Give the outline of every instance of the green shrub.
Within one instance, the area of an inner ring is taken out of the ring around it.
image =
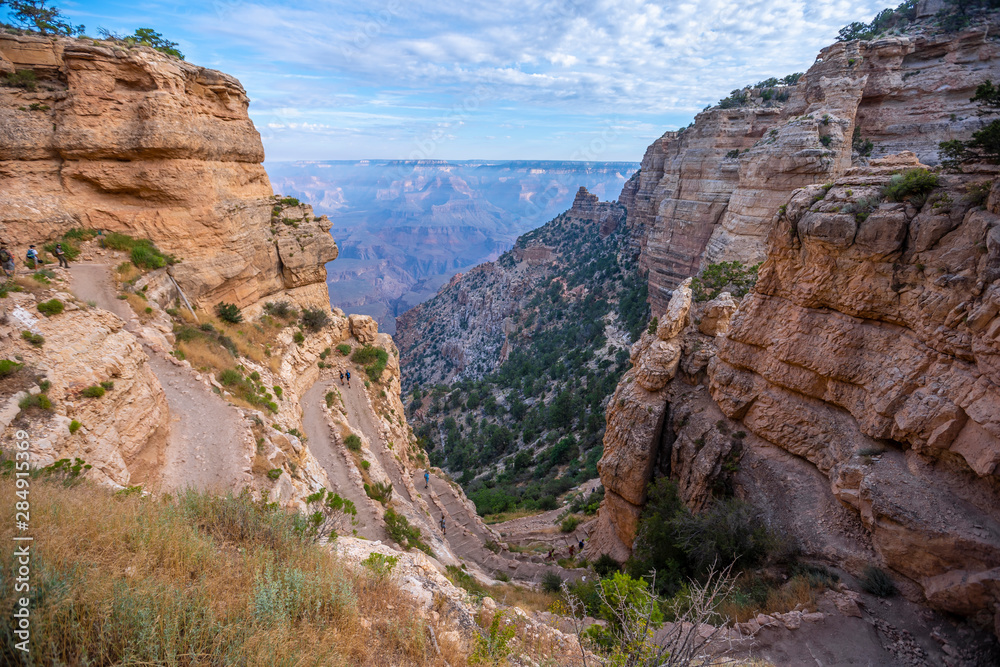
[[[348,356],[351,352],[352,349],[350,345],[345,343],[343,343],[336,346],[337,351],[343,356]]]
[[[393,492],[393,488],[390,482],[377,482],[370,485],[365,482],[364,487],[367,496],[383,504],[387,504],[390,500]]]
[[[347,448],[352,451],[356,452],[361,450],[361,440],[359,436],[352,433],[345,438],[344,443]]]
[[[15,72],[7,74],[5,78],[5,86],[23,88],[30,92],[34,92],[37,87],[37,78],[35,72],[31,70],[16,70]]]
[[[388,361],[388,353],[383,349],[368,345],[354,351],[350,360],[363,366],[368,377],[374,382],[379,381]]]
[[[658,326],[658,317],[653,317],[648,326],[647,331],[650,334],[655,334],[657,330]]]
[[[83,426],[80,422],[74,419],[70,423],[68,427],[70,434],[74,434]]]
[[[107,381],[103,381],[99,383],[101,387],[107,391],[110,391],[114,389],[114,382],[109,380]]]
[[[728,291],[737,298],[744,296],[756,284],[758,271],[760,264],[747,267],[741,261],[715,263],[708,265],[697,277],[692,280],[691,287],[694,299],[699,302],[711,300],[715,298],[724,291]]]
[[[421,540],[421,532],[419,528],[410,525],[405,516],[398,513],[391,507],[386,510],[384,517],[387,532],[391,539],[399,544],[408,550],[412,548],[417,548],[430,554],[430,550]]]
[[[23,364],[7,359],[0,359],[0,378],[4,378],[14,374],[16,372],[23,367]]]
[[[41,394],[29,395],[21,399],[18,404],[20,409],[25,410],[35,408],[48,411],[52,409],[52,405],[51,401],[45,393],[39,393]]]
[[[219,382],[225,386],[234,386],[243,382],[244,380],[241,372],[235,369],[225,369],[218,374],[217,378]]]
[[[819,139],[820,143],[825,147],[829,147],[832,142],[832,135],[821,135]]]
[[[893,175],[888,185],[883,188],[883,196],[893,202],[901,202],[908,198],[924,196],[939,185],[939,179],[937,175],[925,169],[912,169],[900,174]]]
[[[882,570],[873,566],[867,566],[859,579],[862,589],[871,594],[882,598],[893,597],[899,592],[890,576]]]
[[[303,309],[301,320],[303,326],[313,332],[318,332],[329,323],[330,319],[328,312],[321,308],[309,309]]]
[[[302,331],[296,330],[293,336],[293,340],[296,344],[301,345],[305,342],[305,337]]]
[[[550,593],[556,593],[560,591],[563,583],[562,577],[554,571],[550,570],[544,573],[541,579],[541,585],[543,590]]]
[[[22,339],[26,341],[35,347],[42,347],[46,341],[42,335],[33,333],[33,332],[26,330],[21,333]]]
[[[325,396],[325,403],[328,408],[332,408],[336,397],[334,391],[328,391]]]
[[[488,628],[476,636],[476,644],[468,660],[469,664],[480,664],[495,665],[506,664],[508,656],[512,653],[513,649],[510,645],[517,631],[516,625],[512,623],[504,623],[505,610],[498,610],[494,615]]]
[[[238,307],[234,304],[222,302],[215,306],[216,315],[222,320],[233,324],[237,324],[243,322],[243,317]]]
[[[291,207],[297,207],[300,205],[300,201],[296,198],[292,197],[287,197],[279,199],[279,203],[284,206]]]
[[[569,516],[564,519],[561,523],[560,528],[561,532],[566,533],[572,533],[579,525],[583,521],[579,518],[574,516]]]
[[[279,400],[283,400],[283,391],[282,387],[278,385],[274,385],[272,388],[275,395]]]
[[[620,563],[608,554],[603,554],[594,562],[593,567],[596,573],[602,578],[604,578],[613,573],[621,570],[621,563]]]
[[[48,317],[62,313],[64,310],[64,303],[58,299],[51,299],[51,300],[37,303],[37,308],[41,313]]]
[[[281,475],[284,469],[280,468],[276,468],[268,470],[267,475],[271,480],[277,480]]]
[[[99,398],[103,396],[107,392],[104,388],[98,385],[95,385],[87,387],[80,392],[81,396],[88,398]]]
[[[276,303],[268,302],[264,304],[264,310],[267,314],[284,319],[289,319],[297,317],[297,312],[288,301],[281,301]]]
[[[325,360],[331,353],[331,348],[327,347],[318,355],[321,360]]]
[[[151,244],[138,244],[130,251],[130,258],[133,264],[137,267],[152,270],[162,268],[168,264],[167,258],[161,253]]]
[[[366,471],[370,469],[371,464],[370,462],[366,460],[361,460],[361,465],[362,469],[366,470]]]
[[[371,552],[369,556],[365,560],[361,561],[361,565],[368,569],[377,579],[385,579],[391,576],[392,571],[398,561],[398,557],[384,555],[377,552]]]

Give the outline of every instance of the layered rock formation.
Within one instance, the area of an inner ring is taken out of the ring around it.
[[[259,136],[247,114],[248,99],[242,85],[231,76],[181,61],[145,47],[106,42],[0,34],[0,56],[14,69],[31,71],[38,80],[34,90],[0,86],[0,236],[20,247],[47,241],[75,227],[116,231],[151,240],[181,260],[171,271],[192,301],[203,306],[226,301],[245,307],[281,290],[300,288],[323,279],[312,267],[337,257],[333,242],[310,242],[306,251],[268,233],[274,200],[262,162],[264,155]],[[329,221],[312,217],[311,211],[302,211],[298,247],[308,231],[317,240],[328,237]],[[325,302],[325,289],[311,288],[316,304]]]
[[[433,384],[459,377],[480,377],[498,367],[511,351],[510,336],[515,333],[540,285],[554,277],[560,268],[582,262],[581,252],[617,252],[619,242],[628,247],[627,232],[619,228],[625,217],[624,206],[599,200],[581,186],[569,211],[541,228],[519,238],[515,246],[496,261],[480,265],[465,274],[458,274],[432,299],[406,312],[398,319],[396,340],[401,350],[401,362],[407,371],[404,381],[408,389],[415,384]],[[567,296],[575,301],[585,298],[586,293],[579,291]],[[631,265],[629,256],[623,260]]]
[[[777,209],[797,187],[828,182],[851,166],[853,136],[874,141],[874,157],[911,149],[925,164],[938,164],[938,142],[967,135],[982,123],[969,99],[982,81],[997,78],[1000,49],[990,35],[996,30],[996,20],[958,34],[936,32],[931,23],[918,25],[903,35],[866,42],[839,42],[821,51],[815,63],[796,85],[780,89],[788,98],[781,105],[763,101],[760,90],[750,91],[747,106],[724,109],[716,107],[698,114],[692,127],[665,134],[646,151],[638,177],[627,184],[620,200],[629,208],[628,225],[643,229],[641,265],[649,273],[650,300],[654,313],[664,310],[673,287],[709,262],[737,259],[752,264],[764,259],[765,239]]]

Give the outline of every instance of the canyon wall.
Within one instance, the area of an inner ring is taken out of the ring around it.
[[[146,47],[88,40],[0,34],[0,71],[30,71],[37,81],[27,88],[0,86],[0,235],[22,255],[29,242],[38,245],[76,227],[124,233],[154,241],[160,249],[181,260],[170,271],[193,302],[206,307],[223,300],[244,307],[285,289],[305,291],[316,306],[327,302],[323,277],[314,272],[304,276],[271,231],[273,200],[260,137],[247,114],[248,98],[241,84],[231,76],[173,58]],[[310,261],[326,262],[337,257],[326,217],[314,218],[310,213],[299,221],[299,245],[310,245]]]
[[[705,110],[685,131],[667,133],[648,149],[639,176],[628,183],[620,199],[629,211],[626,224],[642,230],[640,264],[647,271],[652,314],[660,317],[660,330],[644,334],[632,349],[632,365],[608,407],[601,475],[607,493],[589,551],[624,558],[631,552],[650,480],[671,475],[687,505],[697,512],[724,489],[753,503],[809,557],[823,559],[856,575],[872,564],[888,569],[906,596],[940,610],[974,618],[1000,634],[1000,363],[1000,187],[995,166],[974,164],[955,174],[938,169],[938,142],[968,136],[986,122],[970,99],[979,83],[1000,77],[996,14],[962,32],[942,33],[929,21],[877,41],[838,43],[824,50],[780,107],[767,107],[758,99],[747,107]],[[717,301],[691,302],[683,281],[714,261],[762,262],[756,288],[741,300],[722,293]],[[935,169],[939,182],[928,192],[889,200],[884,189],[911,169]],[[874,142],[872,156],[859,154],[864,138]]]
[[[729,108],[714,107],[697,115],[693,125],[678,132],[667,132],[647,149],[637,181],[627,184],[620,200],[629,207],[629,224],[644,228],[640,264],[649,276],[650,302],[654,313],[664,311],[674,286],[710,262],[738,260],[752,264],[764,260],[765,241],[776,211],[797,187],[828,182],[850,167],[855,133],[874,142],[873,158],[911,149],[926,165],[938,164],[938,142],[966,136],[981,125],[976,105],[969,101],[980,82],[997,77],[1000,48],[993,37],[997,22],[956,33],[936,32],[930,24],[917,24],[904,34],[867,42],[839,42],[820,51],[815,63],[795,85],[777,88],[788,97],[782,103],[761,99],[762,88],[749,91],[750,104]]]

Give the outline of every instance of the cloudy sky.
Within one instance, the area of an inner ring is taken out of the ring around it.
[[[251,96],[250,114],[262,135],[269,160],[391,158],[478,159],[579,159],[639,161],[646,146],[664,131],[689,124],[696,112],[744,84],[809,68],[820,48],[832,42],[839,28],[854,20],[870,20],[886,0],[663,0],[648,2],[641,0],[371,0],[292,2],[225,0],[56,0],[54,4],[92,36],[99,26],[123,33],[150,26],[178,43],[189,61],[237,75]]]

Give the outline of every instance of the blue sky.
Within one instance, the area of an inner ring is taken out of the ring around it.
[[[647,145],[664,131],[689,124],[696,112],[746,83],[808,69],[820,48],[832,42],[839,28],[853,20],[870,20],[886,0],[748,0],[739,3],[716,0],[499,0],[458,2],[411,0],[276,2],[229,0],[174,1],[56,0],[55,5],[93,36],[101,26],[121,33],[148,26],[177,42],[189,61],[238,76],[251,97],[250,113],[263,138],[268,160],[390,158],[640,160]]]

